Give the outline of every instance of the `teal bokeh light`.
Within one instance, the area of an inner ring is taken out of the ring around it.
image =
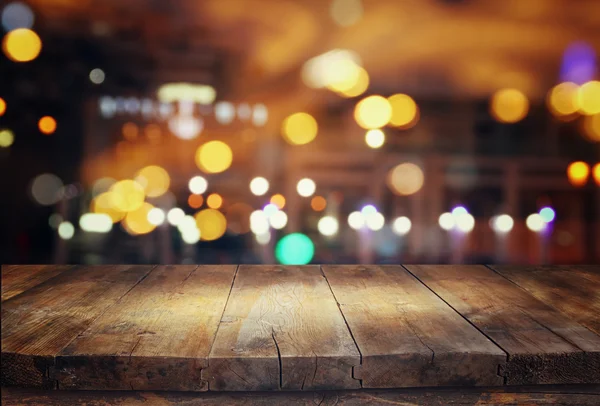
[[[314,255],[314,244],[308,236],[300,233],[292,233],[280,239],[275,248],[275,257],[281,264],[290,265],[299,265],[308,264],[312,259]]]

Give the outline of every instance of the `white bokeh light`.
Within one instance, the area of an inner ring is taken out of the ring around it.
[[[189,186],[189,190],[194,194],[202,194],[206,191],[208,187],[208,183],[206,179],[204,177],[200,176],[195,176],[190,179],[188,186]]]
[[[355,211],[351,213],[350,213],[348,217],[348,223],[351,228],[355,230],[358,230],[365,226],[365,219],[364,215],[360,212],[359,211]]]
[[[332,236],[338,233],[339,225],[338,220],[332,216],[324,216],[319,220],[318,225],[318,230],[322,235],[327,236]]]
[[[378,231],[378,230],[382,229],[385,224],[385,219],[382,213],[377,212],[375,213],[369,214],[365,216],[366,224],[368,228],[374,231]]]
[[[411,221],[408,217],[404,216],[402,216],[395,219],[395,220],[392,228],[394,232],[398,235],[402,236],[407,234],[411,229],[412,225]]]
[[[288,218],[286,213],[282,211],[278,210],[273,214],[269,217],[269,222],[272,228],[277,229],[283,229],[287,224]]]
[[[529,215],[526,220],[526,225],[528,229],[535,232],[539,232],[545,229],[546,225],[547,225],[542,216],[537,213],[532,213],[534,214]]]
[[[155,207],[148,211],[147,218],[149,222],[149,223],[158,226],[163,224],[165,220],[165,212],[161,209]]]
[[[257,210],[252,212],[250,216],[250,228],[253,233],[257,235],[265,233],[269,231],[269,220],[266,214],[261,210]]]
[[[440,227],[444,230],[448,231],[454,228],[455,224],[455,219],[454,217],[451,213],[447,212],[439,216],[438,223]]]
[[[174,226],[177,226],[184,217],[185,215],[184,211],[181,209],[176,207],[169,210],[167,214],[167,219],[170,224]]]
[[[66,240],[70,240],[74,235],[75,229],[72,223],[67,221],[63,221],[59,226],[58,229],[58,233],[61,239]]]
[[[112,228],[113,224],[111,217],[106,214],[98,213],[85,213],[80,217],[79,222],[80,228],[86,232],[105,233],[109,232]]]
[[[315,193],[316,189],[316,185],[315,183],[312,179],[306,178],[302,178],[297,184],[297,191],[300,196],[307,197],[311,196]]]
[[[471,214],[467,213],[465,214],[461,214],[457,216],[453,216],[456,218],[455,219],[456,228],[460,231],[464,233],[468,233],[468,232],[472,231],[475,225],[475,220],[474,218]]]
[[[509,215],[505,214],[501,214],[492,218],[490,222],[491,227],[495,232],[502,233],[507,233],[511,231],[514,225],[514,219]]]
[[[269,182],[263,177],[256,177],[251,180],[249,186],[252,193],[253,194],[257,196],[261,196],[265,194],[269,189]]]
[[[255,237],[256,240],[259,245],[266,245],[270,242],[271,238],[271,233],[269,232],[265,232],[267,233],[260,234],[256,234]]]

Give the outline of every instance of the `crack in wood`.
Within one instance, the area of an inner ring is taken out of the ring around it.
[[[275,337],[274,329],[272,329],[272,333],[271,335],[275,345],[277,351],[279,368],[279,389],[282,389],[283,386],[282,381],[282,362],[281,353]]]

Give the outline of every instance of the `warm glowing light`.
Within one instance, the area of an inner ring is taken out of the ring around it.
[[[195,194],[202,194],[206,191],[208,187],[208,183],[204,177],[200,176],[193,176],[195,177],[191,178],[188,185],[191,192]]]
[[[314,255],[314,244],[308,236],[300,233],[294,233],[287,235],[278,241],[275,248],[275,258],[281,263],[285,265],[301,265],[308,264],[312,259]]]
[[[570,164],[567,169],[567,175],[570,182],[573,186],[582,186],[586,184],[590,173],[590,169],[588,164],[582,161],[578,161]]]
[[[0,116],[3,116],[5,114],[6,110],[6,103],[4,99],[2,98],[0,98]]]
[[[123,225],[126,231],[133,235],[138,235],[147,234],[154,230],[157,227],[149,221],[148,218],[149,212],[154,208],[151,204],[146,202],[141,202],[143,203],[134,210],[128,212],[123,221]]]
[[[57,203],[63,196],[62,192],[63,190],[63,181],[55,175],[47,173],[38,176],[34,179],[31,185],[31,192],[33,198],[38,204],[48,206]]]
[[[251,213],[250,218],[250,228],[253,233],[257,235],[267,233],[270,225],[268,216],[261,210],[256,210]]]
[[[307,86],[314,88],[320,88],[328,86],[333,83],[340,80],[340,62],[344,62],[349,61],[360,67],[361,64],[359,56],[353,51],[341,49],[335,49],[312,58],[305,63],[302,70],[302,79]]]
[[[367,89],[369,85],[369,76],[367,71],[363,68],[359,66],[358,69],[358,76],[354,84],[351,88],[344,90],[338,92],[339,95],[347,98],[356,97],[364,93]]]
[[[340,60],[333,61],[330,67],[331,72],[335,74],[330,78],[327,86],[330,90],[343,93],[349,91],[355,87],[359,79],[361,66],[359,66],[353,61],[349,59],[338,59]]]
[[[112,228],[113,223],[111,218],[108,214],[94,213],[85,213],[80,217],[79,224],[82,230],[89,232],[101,233],[105,233],[109,232]]]
[[[158,98],[161,102],[172,102],[184,100],[189,102],[193,102],[203,104],[209,104],[213,103],[216,97],[216,91],[212,86],[208,85],[185,83],[168,83],[160,87],[157,92]]]
[[[516,89],[505,89],[497,91],[493,96],[490,105],[490,113],[497,121],[505,123],[515,123],[522,120],[527,115],[529,108],[529,102],[526,96],[520,91]]]
[[[578,96],[580,111],[582,114],[591,115],[600,113],[600,81],[589,81],[581,86],[579,89]]]
[[[252,179],[249,185],[251,191],[253,195],[260,196],[266,194],[269,188],[269,182],[263,177],[254,177],[256,178]]]
[[[149,222],[153,225],[158,226],[163,224],[166,216],[164,210],[154,207],[148,211],[147,218]]]
[[[462,213],[464,214],[454,215],[456,228],[463,233],[467,233],[473,230],[475,223],[474,217],[468,213]]]
[[[447,212],[439,216],[438,223],[442,229],[448,231],[453,229],[455,225],[455,218],[451,213]]]
[[[365,216],[365,222],[368,228],[374,231],[377,231],[383,228],[385,221],[384,215],[378,212],[374,212],[376,213],[372,213]]]
[[[231,166],[233,157],[231,148],[225,143],[221,141],[209,141],[198,148],[195,156],[195,160],[197,167],[207,173],[219,173],[225,171]]]
[[[94,213],[100,214],[104,214],[108,215],[111,219],[114,224],[120,221],[124,218],[126,213],[115,209],[112,207],[112,203],[113,199],[112,192],[104,192],[97,195],[92,201],[90,206],[90,210]]]
[[[596,142],[600,142],[600,113],[593,115],[585,116],[583,120],[583,129],[584,135],[589,141]]]
[[[397,235],[401,236],[405,235],[411,230],[412,224],[409,218],[404,216],[401,216],[396,219],[393,224],[392,229]]]
[[[183,216],[178,222],[177,227],[178,229],[182,234],[187,233],[194,230],[198,230],[197,224],[195,219],[193,216],[189,215],[183,215]]]
[[[297,184],[297,191],[300,196],[307,197],[311,196],[315,193],[316,189],[316,185],[314,181],[308,178],[302,178]]]
[[[4,130],[0,130],[0,146],[1,148],[5,148],[9,147],[13,144],[14,140],[14,135],[12,131],[7,129],[2,129]]]
[[[4,36],[3,43],[3,51],[9,59],[15,62],[28,62],[34,60],[39,54],[42,47],[42,43],[38,35],[32,30],[25,28],[19,28],[9,32]]]
[[[527,226],[529,230],[536,232],[542,231],[546,226],[546,222],[543,219],[538,213],[534,213],[534,214],[529,215],[526,220],[526,226]]]
[[[362,0],[333,0],[330,7],[330,14],[335,23],[340,26],[345,27],[353,25],[360,20],[363,14],[363,9]]]
[[[359,126],[366,129],[376,129],[385,126],[390,120],[392,116],[392,107],[389,101],[381,96],[375,95],[366,97],[356,104],[354,112],[354,117]]]
[[[286,213],[282,211],[278,211],[268,217],[270,226],[275,229],[280,230],[278,229],[283,229],[287,224],[288,218]]]
[[[144,188],[138,183],[132,180],[123,180],[116,183],[110,188],[111,195],[111,207],[122,212],[131,212],[140,209],[143,205],[145,197]]]
[[[222,205],[223,201],[222,197],[219,194],[213,193],[208,196],[206,200],[207,204],[208,207],[212,209],[219,209]]]
[[[276,194],[271,197],[270,202],[275,205],[280,209],[282,209],[285,207],[286,201],[285,197],[283,195],[279,194]]]
[[[68,240],[69,240],[74,236],[75,230],[73,224],[67,221],[63,221],[58,227],[58,233],[61,239]]]
[[[96,69],[91,70],[89,76],[90,81],[95,84],[100,84],[104,82],[105,78],[105,74],[103,70],[98,68],[94,68]]]
[[[49,116],[44,116],[39,120],[38,125],[39,130],[44,134],[49,135],[55,132],[56,131],[57,125],[56,121],[53,117]]]
[[[382,130],[378,129],[373,129],[366,132],[365,137],[365,141],[367,145],[371,148],[375,149],[379,148],[384,145],[385,139],[385,135]]]
[[[178,138],[184,140],[190,140],[196,138],[202,131],[204,127],[204,123],[202,119],[189,115],[183,115],[179,115],[175,116],[170,119],[168,123],[169,130]]]
[[[553,114],[557,116],[568,116],[576,113],[579,109],[579,103],[578,92],[579,88],[577,84],[570,82],[564,82],[553,87],[548,94],[547,99],[546,99],[548,107]]]
[[[252,112],[252,123],[256,126],[264,126],[268,120],[268,111],[267,107],[263,104],[256,104],[253,109]]]
[[[321,196],[314,196],[311,200],[311,208],[314,210],[319,212],[324,210],[327,206],[327,202],[325,198]]]
[[[498,233],[507,233],[511,231],[514,225],[514,221],[512,217],[506,214],[502,214],[492,218],[490,224],[493,230]]]
[[[138,136],[139,132],[139,129],[137,125],[133,123],[129,122],[123,125],[122,130],[123,135],[126,140],[131,141],[135,140]]]
[[[256,234],[255,237],[256,240],[259,245],[266,245],[270,242],[271,238],[271,233],[267,232],[266,233],[260,234]]]
[[[197,227],[193,227],[181,233],[182,240],[187,244],[191,245],[195,244],[200,240],[201,234]]]
[[[424,183],[424,175],[420,167],[412,163],[403,163],[395,167],[388,173],[387,180],[388,187],[397,195],[410,195],[419,191],[422,187]]]
[[[192,208],[197,209],[201,207],[203,203],[204,199],[203,199],[202,195],[196,194],[191,194],[188,198],[188,205]]]
[[[157,197],[162,195],[167,192],[170,185],[170,178],[168,172],[160,166],[151,165],[153,166],[148,166],[140,170],[135,177],[135,181],[143,187],[146,196],[151,197]]]
[[[167,214],[167,219],[170,224],[174,226],[178,226],[181,221],[185,216],[185,214],[183,210],[179,208],[176,207],[169,210]]]
[[[598,164],[595,164],[592,171],[592,175],[597,185],[600,186],[600,163],[596,163]]]
[[[212,209],[206,209],[196,213],[195,218],[196,223],[201,235],[201,239],[209,241],[215,240],[221,237],[225,233],[227,226],[227,222],[225,216],[220,211]]]
[[[338,221],[335,217],[331,216],[323,216],[318,222],[318,230],[322,235],[327,236],[332,236],[338,233],[339,226]]]
[[[387,99],[391,106],[392,110],[392,114],[389,122],[392,126],[404,128],[412,127],[418,119],[418,107],[414,100],[409,96],[405,94],[396,94],[391,96]]]
[[[365,226],[365,218],[364,216],[361,212],[357,211],[353,211],[348,217],[348,223],[351,228],[355,230],[358,230]]]
[[[318,126],[316,121],[310,114],[302,112],[296,113],[289,116],[283,121],[282,128],[282,135],[287,142],[293,145],[303,145],[309,143],[315,139],[318,131]]]

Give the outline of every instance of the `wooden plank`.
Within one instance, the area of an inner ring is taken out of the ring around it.
[[[356,388],[360,387],[359,381],[352,378],[352,368],[360,363],[360,356],[334,299],[318,266],[240,266],[209,359],[208,377],[210,390],[274,390],[283,389],[294,390]]]
[[[331,406],[388,405],[415,406],[460,406],[543,405],[597,406],[600,402],[600,387],[565,386],[555,387],[545,385],[532,387],[476,388],[439,388],[391,390],[353,390],[316,392],[312,391],[292,392],[199,392],[83,391],[59,391],[27,390],[15,388],[2,388],[2,405],[7,406],[32,406],[36,405],[53,406],[77,406],[81,405],[94,406],[119,405],[138,406],[155,405],[168,406],[175,405],[198,406],[212,405],[216,406],[229,405],[261,406],[282,405]]]
[[[509,356],[504,373],[508,384],[596,383],[600,383],[600,337],[573,320],[535,298],[524,290],[493,271],[482,266],[451,265],[407,265],[407,269],[502,348]]]
[[[323,266],[322,268],[362,355],[362,365],[355,369],[355,376],[362,379],[362,387],[367,388],[466,385],[503,385],[503,379],[498,374],[498,367],[506,362],[506,354],[400,266]]]
[[[40,387],[52,387],[56,384],[51,374],[55,355],[90,325],[92,321],[131,289],[151,271],[152,266],[88,266],[72,268],[2,303],[1,337],[2,355],[1,373],[0,377],[2,385],[18,385]]]
[[[541,301],[552,306],[596,333],[600,335],[600,265],[590,266],[520,266],[494,265],[490,267],[502,275],[519,285]]]
[[[200,391],[208,388],[201,376],[202,369],[206,367],[209,353],[230,291],[237,266],[194,266],[160,266],[108,311],[100,317],[61,352],[56,358],[57,380],[61,389],[123,389]]]
[[[71,268],[71,265],[21,265],[17,266],[2,266],[1,293],[1,300],[2,302],[15,296]]]

